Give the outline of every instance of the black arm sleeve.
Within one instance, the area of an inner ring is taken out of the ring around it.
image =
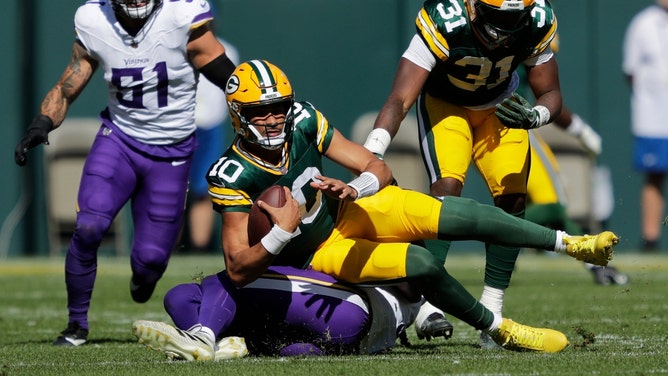
[[[219,87],[224,91],[228,79],[236,67],[233,62],[229,59],[225,52],[201,68],[199,70],[207,79]]]

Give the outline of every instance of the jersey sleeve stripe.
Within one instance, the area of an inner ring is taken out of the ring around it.
[[[251,289],[267,289],[279,291],[289,291],[299,293],[317,294],[335,298],[349,302],[361,308],[364,312],[369,313],[369,309],[367,305],[360,295],[348,289],[340,289],[341,285],[335,284],[325,284],[321,283],[315,284],[319,281],[312,279],[299,280],[303,278],[291,276],[280,279],[269,278],[265,275],[262,277],[243,287]]]
[[[328,127],[329,129],[329,124],[324,116],[318,111],[315,113],[317,114],[318,128],[316,139],[318,149],[320,153],[323,153],[325,137],[327,133]]]
[[[545,36],[535,48],[533,53],[532,56],[535,56],[541,53],[548,47],[555,36],[557,28],[557,24],[556,17],[554,21],[552,24],[550,29],[546,34]]]
[[[210,10],[206,12],[202,13],[194,17],[191,23],[190,29],[192,30],[197,28],[203,25],[208,22],[212,21],[214,17]]]
[[[225,207],[228,206],[251,206],[252,202],[249,196],[240,191],[228,188],[219,187],[213,186],[209,186],[209,195],[214,204]]]
[[[424,8],[419,13],[416,19],[416,25],[422,36],[432,52],[442,60],[446,60],[449,55],[449,47],[447,42],[435,25]]]

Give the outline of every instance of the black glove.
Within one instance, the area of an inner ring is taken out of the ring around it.
[[[15,149],[15,163],[20,166],[24,166],[27,162],[27,158],[26,154],[28,150],[40,144],[49,144],[48,137],[48,133],[54,128],[53,121],[45,115],[38,115],[32,122],[30,126],[21,140],[17,145]]]
[[[542,119],[541,114],[538,108],[543,106],[532,107],[528,101],[515,92],[511,97],[503,100],[497,107],[495,114],[505,126],[509,128],[526,129],[530,129],[537,128],[546,124],[548,119]],[[546,116],[549,118],[549,111]]]

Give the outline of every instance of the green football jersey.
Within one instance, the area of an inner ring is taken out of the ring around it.
[[[525,27],[514,33],[510,44],[489,50],[480,42],[473,29],[463,0],[426,0],[416,19],[417,32],[436,57],[436,65],[430,73],[424,89],[428,94],[455,104],[466,106],[479,106],[490,102],[503,93],[508,87],[513,73],[522,62],[543,52],[549,45],[556,32],[557,24],[556,18],[550,3],[546,0],[537,0],[535,6],[532,10],[530,20]]]
[[[233,211],[249,212],[253,201],[267,188],[272,185],[280,185],[289,187],[300,206],[302,221],[296,234],[276,258],[274,265],[288,265],[301,268],[307,266],[315,250],[331,233],[335,225],[339,201],[328,197],[318,190],[311,188],[309,184],[316,175],[323,175],[322,158],[331,142],[334,130],[322,113],[307,102],[296,102],[293,107],[294,117],[294,129],[290,140],[285,147],[283,162],[278,166],[269,165],[247,153],[240,146],[241,140],[238,136],[217,162],[213,163],[207,174],[210,196],[213,202],[214,209],[220,212]]]

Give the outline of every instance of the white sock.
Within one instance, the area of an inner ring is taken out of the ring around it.
[[[486,284],[483,289],[482,295],[480,301],[484,306],[495,314],[500,316],[502,312],[503,305],[503,301],[505,290],[491,287]]]
[[[440,313],[444,315],[446,314],[443,311],[438,308],[434,306],[429,302],[425,300],[423,300],[423,302],[420,307],[420,313],[426,314],[426,316],[428,316],[433,313]]]
[[[419,309],[414,321],[415,325],[419,326],[421,327],[426,321],[429,316],[433,313],[437,312],[446,315],[443,311],[434,306],[430,303],[426,301],[423,296],[422,303]]]
[[[494,315],[494,319],[491,325],[486,329],[487,333],[492,333],[495,331],[499,328],[501,324],[503,319],[501,315],[495,314]]]
[[[557,231],[556,232],[556,244],[555,242],[554,252],[561,253],[565,253],[566,249],[566,245],[563,240],[565,236],[569,236],[566,232],[559,230]]]
[[[215,342],[216,337],[212,330],[212,329],[209,328],[201,325],[202,324],[197,324],[193,326],[187,331],[193,334],[202,333],[211,346],[215,348],[216,340]]]

